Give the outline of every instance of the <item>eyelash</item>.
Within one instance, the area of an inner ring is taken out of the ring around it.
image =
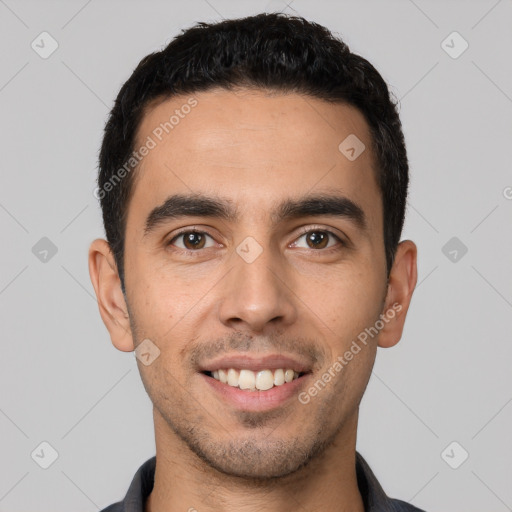
[[[326,233],[337,241],[339,245],[325,249],[308,249],[311,251],[326,254],[348,247],[346,242],[333,232],[327,229],[313,226],[313,227],[302,228],[296,240],[312,232],[319,232]],[[166,246],[172,246],[173,242],[181,236],[191,233],[195,233],[207,235],[213,239],[215,238],[208,231],[200,230],[193,228],[187,228],[180,231],[171,238],[166,244]],[[191,250],[174,247],[173,250],[184,253],[191,256],[195,256],[201,252],[201,249],[197,250]]]

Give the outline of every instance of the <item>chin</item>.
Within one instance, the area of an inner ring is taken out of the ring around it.
[[[227,476],[263,482],[272,479],[281,479],[294,474],[323,452],[328,444],[318,442],[308,445],[302,439],[300,443],[297,439],[287,441],[281,440],[270,440],[268,438],[257,441],[251,440],[230,441],[224,445],[190,446],[197,456],[210,467]]]

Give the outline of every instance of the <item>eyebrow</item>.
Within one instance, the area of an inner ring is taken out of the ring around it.
[[[215,197],[208,197],[201,195],[176,194],[168,197],[163,203],[152,210],[146,220],[143,238],[147,236],[160,225],[170,220],[191,216],[214,218],[236,223],[240,213],[231,200]],[[307,195],[297,199],[287,199],[276,207],[271,213],[271,219],[274,224],[289,220],[310,216],[333,216],[346,219],[352,222],[360,229],[364,231],[368,228],[366,216],[362,208],[349,198],[331,193],[320,193],[322,194]]]

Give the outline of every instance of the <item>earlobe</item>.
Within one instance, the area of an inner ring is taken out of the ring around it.
[[[401,338],[404,326],[406,316],[417,280],[417,248],[413,241],[405,240],[398,245],[394,261],[389,278],[387,294],[384,309],[382,313],[388,318],[388,321],[380,332],[378,344],[379,347],[388,348],[397,344]]]
[[[103,239],[96,239],[90,244],[88,259],[90,277],[95,291],[101,317],[110,335],[112,343],[117,349],[127,352],[133,351],[134,347],[127,306],[122,290],[116,264],[108,242]]]

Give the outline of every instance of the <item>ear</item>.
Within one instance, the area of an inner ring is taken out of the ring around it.
[[[406,240],[399,243],[392,268],[389,276],[388,287],[384,308],[381,316],[388,319],[379,334],[378,343],[378,347],[388,348],[397,344],[401,338],[408,309],[417,280],[417,248],[413,241]]]
[[[95,291],[101,317],[110,334],[112,343],[118,350],[128,352],[133,351],[134,347],[129,318],[128,310],[122,290],[117,268],[113,254],[107,241],[103,239],[96,239],[90,244],[88,259],[90,277]]]

